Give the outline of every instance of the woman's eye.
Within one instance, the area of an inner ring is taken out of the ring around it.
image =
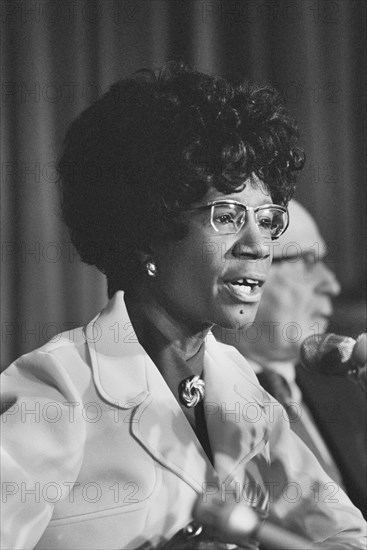
[[[261,218],[263,219],[259,220],[259,225],[264,228],[267,229],[271,229],[272,227],[272,220],[269,218]]]
[[[216,218],[216,221],[222,224],[227,224],[235,222],[232,215],[228,213],[229,214],[222,214]]]

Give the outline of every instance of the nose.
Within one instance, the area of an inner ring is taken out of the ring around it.
[[[319,276],[318,291],[321,293],[328,294],[332,296],[336,296],[341,292],[341,287],[339,282],[336,277],[335,273],[322,261],[318,263]]]
[[[270,258],[270,238],[265,237],[260,231],[255,221],[254,212],[248,212],[246,222],[237,235],[237,239],[232,248],[232,253],[236,258],[251,259],[255,260],[262,259]]]

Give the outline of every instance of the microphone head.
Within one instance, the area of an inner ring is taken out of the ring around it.
[[[301,362],[304,368],[310,372],[343,376],[347,374],[351,367],[350,361],[356,341],[352,338],[338,335],[331,333],[327,333],[322,335],[313,335],[307,338],[303,343],[301,347]]]

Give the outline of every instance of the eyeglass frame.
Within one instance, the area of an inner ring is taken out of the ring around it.
[[[248,206],[238,201],[230,199],[226,199],[222,200],[212,201],[205,205],[201,205],[194,207],[189,208],[187,211],[207,209],[205,208],[211,208],[210,221],[213,228],[217,233],[224,234],[238,234],[244,226],[246,222],[247,217],[245,216],[243,221],[240,227],[236,231],[228,233],[221,233],[219,229],[216,228],[213,219],[214,207],[218,205],[234,205],[241,206],[245,212],[252,211],[255,213],[260,210],[268,208],[275,208],[282,211],[287,216],[287,220],[285,225],[283,229],[280,234],[275,237],[271,237],[272,240],[276,240],[285,232],[289,225],[289,212],[287,208],[277,204],[269,203],[255,207]],[[255,224],[259,227],[257,223]]]

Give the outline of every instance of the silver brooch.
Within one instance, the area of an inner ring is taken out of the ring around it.
[[[179,386],[179,396],[181,401],[186,407],[190,408],[194,407],[204,398],[205,388],[205,382],[201,379],[199,375],[194,375],[182,381]]]

